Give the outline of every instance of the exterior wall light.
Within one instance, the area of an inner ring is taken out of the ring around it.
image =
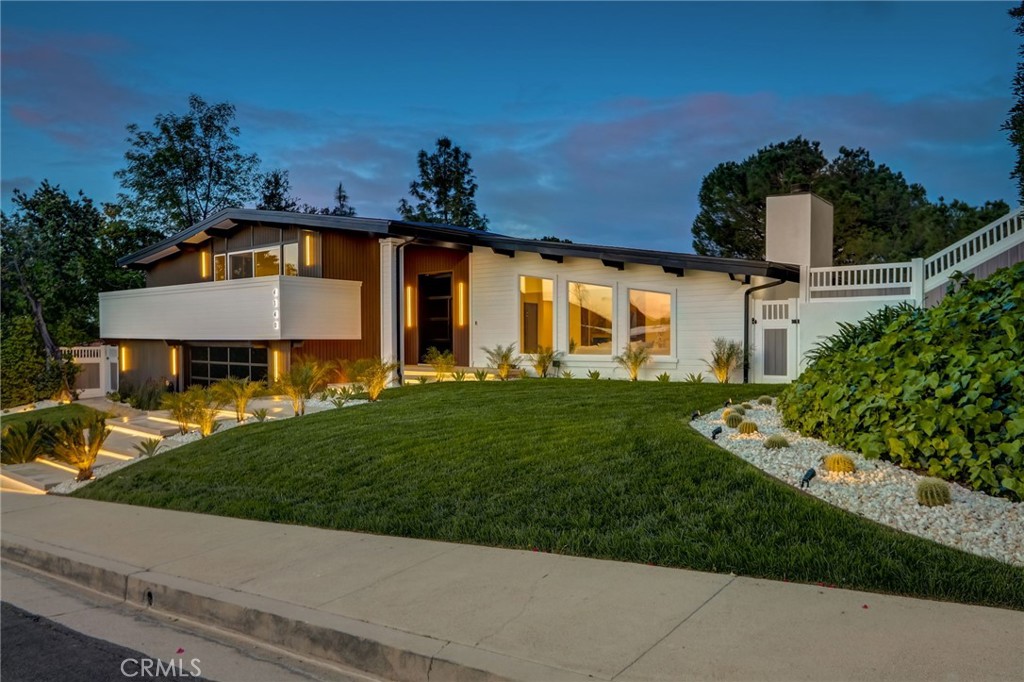
[[[458,326],[461,327],[465,326],[465,282],[458,282]]]
[[[406,285],[406,328],[413,328],[413,314],[412,310],[413,306],[413,289],[411,285]]]

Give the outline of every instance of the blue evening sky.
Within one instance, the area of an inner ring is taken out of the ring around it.
[[[310,203],[328,205],[336,182],[343,181],[360,215],[390,218],[416,172],[415,155],[445,134],[470,153],[480,187],[477,198],[494,231],[526,236],[555,234],[578,241],[688,251],[700,180],[720,161],[743,159],[760,147],[799,135],[819,141],[830,158],[843,146],[865,146],[875,158],[927,187],[930,198],[1015,201],[1009,173],[1014,155],[1000,127],[1008,112],[1018,43],[1007,10],[1012,3],[329,3],[1,3],[2,206],[9,211],[12,188],[31,192],[43,178],[101,202],[114,200],[119,187],[112,173],[122,165],[126,123],[149,126],[157,112],[185,112],[189,93],[236,105],[242,148],[259,154],[263,167],[289,169],[295,195]]]

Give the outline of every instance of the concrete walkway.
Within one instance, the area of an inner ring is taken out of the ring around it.
[[[3,557],[137,603],[245,634],[299,653],[350,665],[386,679],[659,680],[1019,680],[1024,678],[1024,613],[1002,610],[615,562],[306,528],[47,496],[6,493],[0,496]]]

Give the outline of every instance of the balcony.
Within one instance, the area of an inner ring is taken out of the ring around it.
[[[275,276],[148,288],[100,293],[100,335],[108,339],[154,339],[236,341],[293,339],[361,339],[361,282],[314,278]]]

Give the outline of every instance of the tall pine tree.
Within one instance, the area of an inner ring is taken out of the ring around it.
[[[437,139],[435,152],[428,155],[425,150],[420,150],[417,160],[420,178],[410,184],[409,194],[416,203],[412,204],[403,197],[398,207],[398,211],[404,220],[446,224],[482,230],[487,230],[487,217],[478,212],[475,200],[477,185],[473,171],[469,164],[472,155],[462,150],[447,137]]]

